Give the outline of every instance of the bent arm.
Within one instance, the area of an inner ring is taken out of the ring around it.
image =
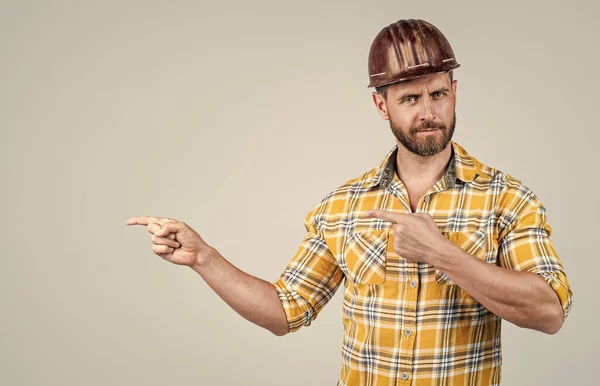
[[[552,229],[548,223],[545,208],[533,193],[521,187],[517,190],[513,187],[505,194],[500,206],[502,222],[508,224],[500,229],[498,236],[498,266],[489,264],[474,256],[467,253],[452,243],[440,256],[437,268],[444,272],[463,289],[496,315],[521,327],[529,328],[552,334],[558,331],[570,312],[573,295],[561,262],[550,239]]]
[[[484,306],[490,311],[501,318],[521,327],[534,329],[549,334],[555,334],[561,327],[564,320],[563,309],[557,295],[541,276],[530,272],[515,271],[489,264],[451,244],[444,255],[439,257],[436,267],[443,272],[460,287]]]
[[[277,336],[282,336],[289,332],[286,316],[277,291],[271,283],[248,274],[240,270],[224,258],[217,250],[213,249],[210,258],[199,260],[204,262],[195,264],[190,267],[200,275],[219,297],[225,301],[228,305],[240,315],[249,321],[270,331]]]

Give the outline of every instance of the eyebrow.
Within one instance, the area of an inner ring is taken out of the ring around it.
[[[415,93],[407,92],[402,94],[398,97],[398,101],[402,101],[403,100],[407,97],[412,96],[420,97],[421,95],[421,93]],[[447,87],[443,87],[432,91],[431,94],[438,92],[446,92],[450,91]]]

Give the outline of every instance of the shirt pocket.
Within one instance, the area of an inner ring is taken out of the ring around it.
[[[345,242],[342,256],[340,260],[340,268],[348,279],[356,284],[383,284],[385,279],[389,229],[382,229],[363,232],[356,232],[351,234]]]
[[[466,252],[477,257],[483,261],[486,261],[486,245],[485,241],[486,235],[486,230],[479,230],[475,231],[449,232],[441,232],[445,237]],[[455,283],[443,273],[437,269],[435,269],[435,278],[438,283],[444,285],[452,285]]]

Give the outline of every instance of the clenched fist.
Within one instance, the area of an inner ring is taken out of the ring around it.
[[[164,259],[174,264],[191,266],[197,262],[203,263],[208,258],[211,247],[190,227],[186,224],[171,218],[164,218],[139,216],[137,217],[132,217],[126,220],[126,225],[145,225],[150,233],[152,234],[153,252]]]

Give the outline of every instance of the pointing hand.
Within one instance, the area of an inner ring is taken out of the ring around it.
[[[366,217],[371,218],[378,218],[390,222],[391,226],[390,232],[393,232],[394,238],[394,250],[398,255],[407,259],[413,262],[423,262],[434,265],[439,255],[448,245],[448,241],[442,234],[430,215],[421,213],[417,214],[408,214],[398,213],[382,210],[371,210],[366,213]]]
[[[185,265],[190,266],[200,260],[206,260],[212,248],[190,227],[186,224],[177,220],[170,218],[149,217],[143,216],[137,216],[126,219],[126,225],[145,225],[150,233],[153,234],[152,240],[153,244],[153,252],[165,260],[178,265]]]

